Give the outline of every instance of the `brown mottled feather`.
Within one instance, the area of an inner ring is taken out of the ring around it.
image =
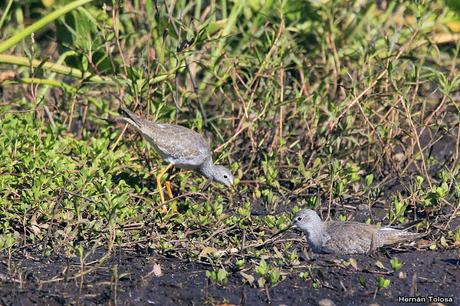
[[[424,234],[414,233],[396,229],[385,227],[382,228],[374,225],[350,221],[346,222],[335,221],[326,222],[326,231],[331,238],[324,243],[323,247],[335,253],[345,253],[349,254],[358,253],[366,253],[381,247],[385,245],[389,245],[399,243],[416,239],[424,236]]]
[[[413,240],[426,236],[426,234],[424,233],[415,233],[404,230],[400,230],[392,228],[385,227],[381,229],[380,229],[377,234],[377,239],[382,242],[383,245],[390,245]]]
[[[195,131],[179,125],[169,124],[158,124],[142,118],[125,108],[121,110],[129,117],[124,119],[134,126],[142,135],[154,148],[160,155],[164,159],[169,162],[184,168],[192,168],[201,165],[206,159],[211,157],[211,153],[209,145],[203,137]]]
[[[326,230],[331,238],[324,245],[325,248],[337,253],[365,253],[369,252],[372,243],[373,248],[377,248],[381,246],[379,241],[371,237],[375,237],[378,231],[378,227],[362,223],[349,221],[349,222],[332,221],[330,222],[326,222]]]
[[[292,224],[306,233],[308,241],[314,252],[323,253],[348,254],[368,253],[369,251],[374,250],[383,246],[416,239],[425,235],[387,227],[381,227],[358,222],[349,221],[345,222],[337,221],[333,221],[323,222],[316,212],[310,209],[305,209],[296,213],[292,220]]]

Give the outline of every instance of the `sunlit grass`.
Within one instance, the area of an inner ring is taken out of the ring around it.
[[[170,256],[189,259],[211,266],[207,277],[224,286],[231,271],[242,271],[242,279],[254,287],[275,286],[300,263],[299,246],[304,239],[291,235],[273,240],[269,237],[288,226],[291,215],[301,207],[321,208],[335,219],[354,219],[356,210],[365,212],[369,222],[395,225],[423,218],[416,230],[428,232],[431,248],[447,249],[459,244],[458,232],[450,226],[460,210],[459,145],[458,56],[460,45],[451,26],[457,17],[439,0],[423,4],[390,2],[386,8],[376,4],[282,1],[256,1],[249,6],[240,1],[213,1],[213,7],[206,7],[202,1],[176,1],[174,6],[168,2],[132,1],[132,7],[123,8],[97,3],[86,5],[55,21],[46,34],[39,32],[8,45],[0,55],[1,69],[14,74],[5,81],[0,110],[0,248],[9,253],[32,247],[46,255],[57,253],[80,257],[94,248],[121,249],[140,245]],[[163,212],[153,179],[162,162],[137,135],[114,123],[119,102],[110,95],[123,92],[128,107],[148,118],[162,122],[176,122],[202,132],[211,142],[216,160],[231,167],[238,182],[233,190],[215,185],[204,191],[205,179],[189,172],[175,172],[170,176],[176,198],[167,203],[178,208]],[[25,27],[25,7],[15,3],[2,27],[2,42]],[[59,7],[44,8],[35,1],[33,21],[46,16]],[[309,273],[298,275],[316,287],[322,285]],[[376,279],[379,291],[392,285],[387,278]]]

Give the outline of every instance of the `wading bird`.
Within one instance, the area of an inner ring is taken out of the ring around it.
[[[179,125],[171,124],[165,124],[153,122],[140,117],[129,110],[122,104],[121,112],[126,116],[122,119],[135,128],[160,156],[165,161],[170,164],[160,171],[156,177],[157,187],[160,195],[161,203],[165,202],[161,182],[161,178],[173,165],[179,168],[195,170],[205,176],[209,181],[216,181],[221,183],[228,187],[233,184],[233,175],[227,168],[221,165],[214,165],[212,158],[212,154],[208,143],[200,134],[188,128]],[[168,192],[172,198],[170,190]]]

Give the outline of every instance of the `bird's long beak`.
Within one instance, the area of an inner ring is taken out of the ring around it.
[[[273,238],[280,235],[285,232],[289,230],[294,227],[296,226],[292,224],[290,225],[286,228],[282,230],[279,231],[271,236],[271,238]]]

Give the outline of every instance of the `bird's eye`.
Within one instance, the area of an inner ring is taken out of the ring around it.
[[[301,221],[302,219],[303,218],[299,216],[298,218],[297,216],[297,221]]]
[[[222,176],[226,179],[229,177],[226,175]]]

